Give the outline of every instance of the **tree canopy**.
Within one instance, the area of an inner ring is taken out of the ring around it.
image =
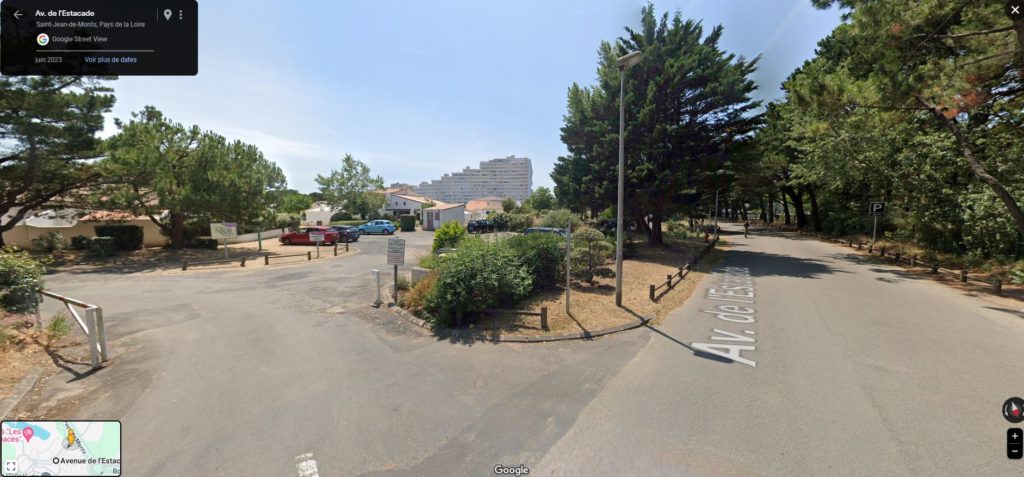
[[[345,154],[341,161],[341,169],[332,170],[329,175],[317,175],[315,180],[325,201],[334,208],[341,209],[358,214],[365,218],[385,205],[385,197],[381,194],[373,192],[383,188],[383,177],[371,175],[369,167],[364,163],[356,159],[350,154]]]

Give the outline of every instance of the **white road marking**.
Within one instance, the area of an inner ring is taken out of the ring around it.
[[[299,477],[319,477],[316,461],[312,452],[300,455],[295,458],[295,463]]]
[[[742,330],[742,334],[714,328],[709,343],[691,343],[692,348],[753,367],[757,366],[756,361],[742,356],[743,351],[755,351],[755,330]],[[708,299],[752,304],[755,296],[753,280],[748,269],[740,267],[726,267],[724,276],[718,277],[717,288],[709,288],[706,295]],[[732,323],[755,323],[755,309],[751,307],[731,305],[718,305],[712,310],[701,310],[720,320]],[[719,343],[722,341],[748,343],[747,345],[729,344]],[[749,301],[741,298],[749,298]]]

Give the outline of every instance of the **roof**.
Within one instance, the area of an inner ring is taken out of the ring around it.
[[[440,204],[423,210],[429,210],[440,211],[463,207],[466,205],[458,202],[458,204]]]
[[[502,209],[501,199],[482,198],[471,200],[465,204],[468,211],[469,210],[487,210]]]
[[[431,199],[421,196],[410,195],[398,194],[391,194],[396,197],[421,203],[426,203],[431,202]]]
[[[81,221],[116,221],[139,220],[149,220],[148,216],[138,216],[126,211],[116,211],[96,210],[98,211],[93,211],[80,218]]]

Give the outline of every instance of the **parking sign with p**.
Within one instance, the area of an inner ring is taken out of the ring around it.
[[[884,202],[870,202],[870,215],[875,216],[885,216],[886,203]]]

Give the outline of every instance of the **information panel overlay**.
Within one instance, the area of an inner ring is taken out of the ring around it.
[[[0,473],[3,477],[22,476],[121,476],[121,423],[117,421],[1,421],[0,426]]]
[[[80,0],[3,0],[0,4],[0,73],[10,76],[29,75],[196,75],[198,71],[198,3],[194,0],[109,0],[85,2]]]

